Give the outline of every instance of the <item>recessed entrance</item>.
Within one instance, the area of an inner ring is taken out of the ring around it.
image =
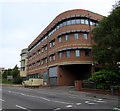
[[[78,80],[84,80],[89,78],[91,74],[91,64],[76,64],[74,65],[63,65],[58,67],[58,77],[59,75],[58,80],[58,85],[68,85],[66,86],[70,85],[74,85],[75,81]]]

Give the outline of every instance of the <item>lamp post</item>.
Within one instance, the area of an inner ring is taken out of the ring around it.
[[[88,14],[88,20],[89,28],[90,32],[89,32],[91,40],[91,47],[93,44],[91,36],[91,32],[92,30],[90,22],[91,21],[90,18],[91,17],[89,13]],[[91,74],[93,77],[94,71],[95,73],[95,68],[94,59],[92,57],[92,61],[93,61],[91,65]],[[93,57],[93,53],[92,51],[92,55]]]

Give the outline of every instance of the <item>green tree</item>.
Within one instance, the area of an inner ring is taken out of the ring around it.
[[[96,43],[93,47],[94,58],[98,63],[102,65],[106,68],[112,71],[118,71],[117,61],[118,63],[120,60],[120,9],[119,5],[114,5],[117,6],[113,9],[108,17],[104,17],[99,23],[98,25],[95,29],[94,28],[92,33],[93,35],[93,39]]]
[[[2,75],[2,78],[7,79],[8,74],[9,75],[12,75],[12,69],[8,69],[7,71],[6,69]]]
[[[9,69],[4,72],[2,77],[4,81],[2,82],[6,81],[4,82],[8,83],[7,78],[7,76],[12,75],[13,76],[13,80],[11,82],[15,84],[20,84],[22,82],[22,78],[20,76],[20,72],[18,66],[17,68],[17,64],[13,69]]]
[[[118,62],[120,62],[120,1],[114,5],[113,9],[108,17],[104,17],[99,23],[97,27],[92,31],[93,39],[94,40],[96,44],[93,47],[93,55],[96,62],[98,62],[99,65],[102,65],[105,70],[100,70],[102,71],[96,72],[94,73],[93,77],[89,78],[89,80],[95,81],[97,84],[97,88],[104,89],[109,89],[113,86],[117,88],[115,89],[120,89],[120,84],[119,82],[120,78],[119,69],[117,63]]]

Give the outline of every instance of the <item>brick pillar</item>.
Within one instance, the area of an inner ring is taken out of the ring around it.
[[[75,80],[75,87],[77,90],[81,90],[82,86],[82,81],[81,80],[77,80],[76,82]]]

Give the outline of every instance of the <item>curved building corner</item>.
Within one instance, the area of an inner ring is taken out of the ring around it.
[[[22,49],[20,56],[21,56],[21,60],[20,63],[21,61],[20,70],[20,77],[25,78],[27,77],[27,66],[28,58],[27,60],[28,56],[28,48],[24,48],[26,49]],[[24,80],[24,79],[23,78],[23,80]]]

